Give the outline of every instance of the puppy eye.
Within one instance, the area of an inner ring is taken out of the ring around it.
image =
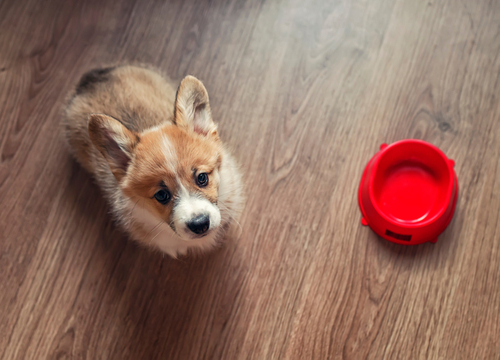
[[[197,176],[196,181],[199,187],[204,187],[208,185],[208,182],[209,178],[207,173],[201,173]]]
[[[168,203],[169,202],[171,198],[171,194],[167,191],[169,190],[161,189],[157,191],[154,196],[156,200],[160,203],[164,205]]]

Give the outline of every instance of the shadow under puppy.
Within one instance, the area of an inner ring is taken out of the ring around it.
[[[154,70],[133,66],[118,66],[93,70],[85,74],[76,88],[71,94],[64,110],[63,126],[66,138],[75,157],[84,168],[93,175],[109,202],[114,215],[123,228],[138,242],[158,249],[174,257],[191,249],[207,250],[213,247],[227,229],[238,220],[242,207],[242,183],[240,173],[233,158],[224,147],[217,133],[217,128],[212,119],[207,91],[199,80],[191,76],[184,78],[176,92],[170,83]]]

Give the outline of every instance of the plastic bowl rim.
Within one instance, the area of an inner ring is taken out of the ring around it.
[[[409,229],[420,228],[430,225],[442,217],[449,207],[452,200],[452,196],[455,179],[452,162],[439,148],[434,145],[424,141],[415,139],[408,139],[406,140],[401,140],[388,145],[376,153],[370,162],[373,161],[372,168],[368,181],[368,186],[369,198],[375,210],[384,220],[397,227],[401,227]],[[444,203],[447,206],[443,206],[433,217],[417,222],[413,223],[401,221],[397,221],[386,215],[385,212],[380,209],[374,195],[373,185],[377,169],[383,155],[388,151],[396,147],[411,143],[418,144],[428,147],[434,151],[444,160],[447,165],[448,175],[448,186],[446,196]],[[369,162],[367,166],[371,165]]]

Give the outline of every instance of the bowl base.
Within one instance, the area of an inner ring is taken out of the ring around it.
[[[438,198],[440,187],[439,179],[430,168],[419,162],[408,160],[400,163],[388,169],[384,176],[385,178],[375,195],[380,209],[388,216],[399,222],[412,223],[420,222],[433,215],[433,210],[437,210],[436,202]]]

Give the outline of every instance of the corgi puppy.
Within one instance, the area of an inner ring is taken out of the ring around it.
[[[223,145],[218,135],[217,128],[212,119],[208,94],[203,84],[193,76],[185,77],[176,91],[168,81],[152,69],[133,66],[119,66],[92,70],[84,75],[76,88],[70,95],[64,110],[63,125],[65,136],[75,158],[95,179],[105,195],[118,222],[133,238],[142,244],[156,248],[174,257],[185,254],[190,250],[207,250],[213,247],[228,228],[237,221],[242,209],[242,178],[235,161]]]

